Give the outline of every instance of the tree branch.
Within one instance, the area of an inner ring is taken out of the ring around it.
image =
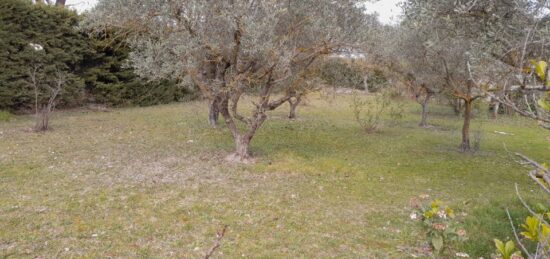
[[[508,208],[507,207],[506,211],[509,221],[513,230],[514,235],[518,244],[522,250],[528,257],[529,258],[533,257],[532,256],[528,251],[521,241],[521,240],[518,235],[512,219]]]
[[[528,205],[522,197],[519,192],[518,185],[516,182],[515,186],[516,194],[518,198],[525,208],[534,216],[538,217],[541,221],[547,225],[549,225],[547,221],[543,218],[545,217],[540,217],[540,215],[533,211],[529,205],[528,207]]]
[[[209,259],[214,253],[221,245],[221,241],[225,235],[226,231],[228,227],[226,224],[221,230],[217,231],[216,236],[216,238],[214,244],[206,253],[204,257],[204,259]]]
[[[233,117],[242,122],[248,125],[252,124],[251,123],[251,120],[247,118],[246,118],[238,113],[238,103],[242,95],[242,91],[238,90],[236,90],[240,92],[232,94],[231,101],[231,112]]]
[[[489,96],[493,98],[499,102],[507,106],[512,109],[519,114],[524,117],[547,123],[550,123],[550,119],[543,118],[533,113],[524,110],[519,108],[514,102],[510,100],[506,97],[505,99],[500,98],[489,92]],[[550,126],[546,126],[545,128],[550,129]]]

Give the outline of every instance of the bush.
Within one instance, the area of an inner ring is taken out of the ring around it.
[[[444,254],[451,255],[455,255],[455,257],[470,257],[466,254],[454,251],[454,245],[458,242],[462,242],[467,241],[466,232],[462,227],[460,223],[456,218],[454,211],[449,207],[442,205],[440,201],[434,200],[428,205],[421,206],[414,212],[410,216],[412,220],[417,220],[421,222],[427,238],[433,250],[434,254],[438,257]]]
[[[405,110],[405,106],[404,102],[395,102],[390,106],[389,113],[389,114],[392,124],[397,124],[397,122],[402,120],[404,118]]]
[[[10,121],[12,117],[11,113],[8,113],[10,112],[0,110],[0,122],[6,122]]]
[[[362,97],[357,93],[354,93],[351,106],[356,121],[365,132],[369,133],[373,133],[377,131],[381,128],[383,122],[381,117],[385,114],[388,113],[392,123],[394,124],[403,118],[404,108],[402,103],[398,102],[392,102],[392,92],[389,88],[374,96]]]
[[[372,69],[374,70],[370,71],[369,70],[367,83],[368,83],[369,92],[377,92],[381,90],[382,88],[388,84],[388,78],[385,76],[384,72],[378,69]]]
[[[325,81],[328,85],[357,89],[364,89],[363,82],[365,74],[361,68],[361,67],[351,61],[339,58],[331,58],[326,60],[325,60],[321,66],[320,71],[321,79]]]

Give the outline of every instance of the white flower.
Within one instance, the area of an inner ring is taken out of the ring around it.
[[[412,212],[410,215],[411,220],[417,220],[418,216],[415,212]]]
[[[466,253],[458,252],[460,253],[456,253],[455,255],[460,258],[469,258],[470,256]]]
[[[442,210],[441,210],[437,212],[437,214],[439,218],[446,219],[447,217],[446,212]]]

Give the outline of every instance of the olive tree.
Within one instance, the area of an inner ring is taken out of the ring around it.
[[[412,45],[417,52],[408,58],[411,67],[416,68],[409,77],[409,84],[419,92],[428,86],[426,82],[418,81],[418,78],[433,78],[443,86],[443,92],[463,101],[465,106],[460,151],[467,152],[471,150],[470,139],[470,127],[472,115],[472,105],[475,100],[482,97],[481,92],[472,81],[469,73],[471,53],[474,49],[475,41],[480,34],[475,31],[471,32],[464,29],[464,21],[457,19],[447,19],[453,14],[457,1],[435,1],[425,0],[423,1],[407,1],[404,6],[406,16],[403,26],[417,35],[411,40],[416,43]],[[427,101],[433,91],[428,89],[425,93]]]
[[[403,23],[400,29],[400,33],[398,37],[398,42],[394,47],[394,51],[391,55],[401,60],[399,70],[394,73],[402,76],[401,80],[407,87],[411,93],[413,98],[421,107],[421,119],[419,125],[421,127],[428,127],[429,103],[441,91],[444,80],[441,73],[439,64],[430,60],[429,46],[425,43],[430,36],[429,31],[411,27],[408,23]]]
[[[550,46],[550,2],[546,0],[540,1],[516,1],[508,8],[515,14],[516,19],[495,24],[489,28],[489,33],[493,36],[493,43],[488,51],[490,59],[483,66],[485,71],[490,71],[491,79],[494,86],[488,93],[495,102],[506,106],[523,116],[538,120],[543,127],[550,128],[550,118],[548,100],[550,88],[550,80],[548,76],[548,62],[550,58],[550,54],[548,50]]]
[[[251,159],[250,142],[267,117],[267,112],[277,108],[292,98],[295,91],[287,91],[292,87],[297,87],[292,82],[301,77],[311,64],[319,57],[337,52],[349,45],[358,43],[361,38],[364,13],[355,0],[279,0],[267,1],[245,0],[189,0],[185,1],[171,0],[100,0],[88,19],[88,25],[97,30],[113,28],[125,33],[133,50],[130,56],[131,64],[141,76],[150,79],[181,79],[187,76],[191,78],[201,91],[202,95],[211,101],[211,121],[214,122],[219,111],[235,142],[235,154],[227,158],[233,161],[247,162]],[[246,114],[238,108],[245,93],[254,98],[252,111]]]
[[[504,63],[517,52],[503,52],[510,41],[517,38],[518,33],[517,29],[509,30],[511,24],[521,23],[530,17],[528,13],[520,10],[518,6],[524,8],[538,1],[522,0],[489,0],[485,1],[469,0],[427,0],[415,1],[411,0],[404,3],[405,16],[405,23],[410,29],[426,35],[422,42],[428,50],[426,56],[431,64],[435,64],[436,70],[445,86],[445,93],[461,100],[464,105],[464,119],[462,133],[462,142],[460,147],[462,151],[470,151],[469,131],[472,114],[472,105],[474,101],[485,96],[486,91],[489,86],[499,80],[492,71],[500,66],[496,63]]]

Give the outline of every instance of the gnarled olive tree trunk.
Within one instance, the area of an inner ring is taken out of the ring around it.
[[[220,113],[219,108],[219,99],[215,98],[215,99],[210,101],[209,106],[209,111],[208,120],[211,127],[216,128],[218,123],[219,113]]]
[[[229,98],[223,98],[219,104],[219,110],[222,115],[227,126],[230,131],[234,141],[235,147],[235,153],[228,156],[227,159],[229,162],[246,163],[252,163],[253,161],[252,155],[250,151],[250,144],[257,131],[263,124],[267,118],[266,111],[275,109],[283,103],[271,106],[267,103],[257,106],[252,115],[249,119],[241,118],[236,112],[236,102],[232,104],[231,110],[229,107]],[[236,124],[235,119],[247,121],[244,130],[240,131]],[[238,99],[234,100],[238,102]]]
[[[337,53],[345,47],[362,43],[365,38],[361,32],[368,19],[358,0],[247,1],[215,1],[193,0],[180,1],[124,0],[100,0],[94,11],[88,18],[90,27],[102,31],[106,28],[119,28],[128,39],[132,38],[135,46],[131,60],[139,74],[153,79],[170,79],[190,76],[204,97],[218,101],[210,104],[209,121],[214,124],[219,111],[235,142],[234,160],[244,162],[250,158],[250,143],[256,132],[266,119],[266,113],[289,101],[288,95],[275,99],[272,94],[288,92],[296,87],[301,91],[308,87],[291,84],[293,80],[303,79],[311,76],[310,67],[317,58]],[[253,93],[254,102],[251,115],[244,116],[238,113],[237,105],[240,96],[245,93]],[[167,66],[157,66],[158,62]]]
[[[467,82],[466,91],[455,95],[459,98],[464,101],[464,119],[462,131],[462,142],[459,149],[463,152],[471,152],[470,135],[470,131],[471,119],[473,115],[472,112],[472,106],[473,102],[479,98],[483,98],[483,94],[474,94],[472,90],[479,86],[477,86],[475,82],[470,75],[470,77]],[[467,64],[468,68],[469,68],[469,63]]]
[[[422,108],[421,116],[421,120],[419,124],[420,127],[428,127],[428,121],[427,123],[429,111],[429,103],[432,97],[433,97],[433,93],[429,92],[426,95],[425,99],[424,99],[420,101],[419,102]]]

